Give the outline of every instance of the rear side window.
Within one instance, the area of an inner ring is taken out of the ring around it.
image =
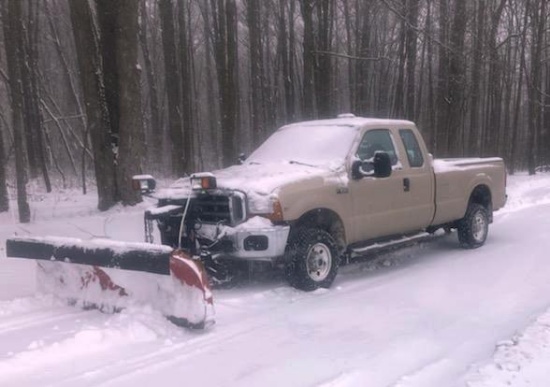
[[[411,129],[400,129],[399,133],[404,145],[407,155],[410,167],[422,167],[424,163],[423,155],[416,137]]]
[[[372,158],[377,150],[387,152],[390,157],[393,166],[397,163],[398,159],[389,129],[375,129],[367,132],[363,137],[357,151],[357,157],[362,160],[368,160]]]

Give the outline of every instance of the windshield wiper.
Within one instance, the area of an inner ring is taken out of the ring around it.
[[[343,167],[336,167],[336,168],[328,166],[329,165],[316,165],[303,162],[295,160],[288,160],[289,164],[301,165],[311,167],[320,169],[327,170],[327,169],[332,172],[339,172],[339,170]]]
[[[289,163],[292,164],[307,166],[311,167],[324,169],[324,168],[318,165],[311,164],[302,162],[300,161],[293,160],[289,160]]]

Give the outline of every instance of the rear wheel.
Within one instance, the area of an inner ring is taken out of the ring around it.
[[[463,219],[460,220],[457,227],[458,231],[458,238],[462,247],[472,249],[482,246],[485,242],[488,234],[489,216],[487,209],[482,205],[475,203],[471,203],[468,207],[466,214]]]
[[[339,255],[336,243],[331,235],[324,230],[316,229],[300,229],[291,235],[287,246],[286,257],[286,275],[289,282],[293,287],[307,291],[311,291],[321,287],[326,288],[330,287],[338,271],[339,263]]]

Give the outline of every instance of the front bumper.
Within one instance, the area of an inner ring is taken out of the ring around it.
[[[198,236],[210,240],[217,240],[228,243],[229,247],[220,252],[224,258],[232,258],[248,260],[272,260],[284,255],[290,228],[290,226],[282,225],[274,225],[270,227],[252,228],[241,229],[237,228],[225,227],[220,228],[214,225],[205,225],[203,224],[198,232]]]

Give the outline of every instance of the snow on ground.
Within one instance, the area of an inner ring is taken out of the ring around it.
[[[114,315],[71,307],[47,295],[35,294],[35,261],[5,258],[5,239],[10,236],[47,235],[84,238],[103,237],[127,241],[143,241],[142,212],[150,203],[129,209],[118,207],[102,214],[95,209],[95,196],[69,191],[47,195],[33,192],[31,196],[32,224],[17,224],[15,213],[0,214],[0,386],[172,386],[196,383],[206,386],[300,386],[338,387],[353,386],[462,386],[477,387],[514,386],[547,386],[550,376],[550,268],[548,262],[550,219],[550,174],[531,176],[521,175],[508,178],[508,206],[496,214],[487,243],[483,248],[469,251],[458,249],[455,234],[344,266],[331,289],[305,293],[290,288],[277,276],[259,281],[245,281],[236,288],[214,290],[217,324],[206,332],[187,331],[174,326],[153,310],[133,308]]]

